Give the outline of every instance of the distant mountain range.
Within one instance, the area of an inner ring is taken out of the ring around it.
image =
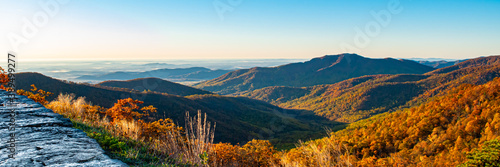
[[[243,94],[258,89],[270,86],[290,86],[294,87],[311,86],[323,84],[333,84],[347,79],[366,75],[381,74],[422,74],[434,70],[432,67],[420,64],[414,61],[408,60],[398,60],[390,58],[380,59],[372,59],[363,57],[356,54],[340,54],[315,58],[305,62],[288,64],[276,67],[258,67],[233,71],[223,75],[217,78],[199,83],[193,86],[199,88],[221,94]]]
[[[16,76],[16,87],[19,89],[29,90],[31,84],[34,84],[40,89],[51,92],[55,94],[46,100],[51,100],[61,93],[73,94],[84,97],[93,104],[105,107],[111,107],[118,99],[131,98],[144,101],[144,105],[152,105],[158,108],[158,112],[152,115],[154,119],[171,118],[180,125],[184,125],[184,114],[187,110],[193,114],[198,110],[207,113],[208,121],[217,123],[215,138],[216,142],[244,143],[252,139],[268,139],[279,147],[284,147],[288,148],[293,147],[297,140],[304,140],[312,138],[318,138],[324,136],[324,127],[332,128],[342,124],[330,121],[322,117],[317,116],[312,112],[304,110],[293,110],[283,109],[262,101],[251,99],[244,97],[232,97],[216,95],[200,90],[197,91],[190,87],[174,84],[153,78],[119,82],[114,81],[104,82],[99,85],[81,84],[59,80],[36,73],[18,73]],[[142,93],[137,91],[141,86],[146,88],[150,84],[155,85],[156,82],[159,85],[155,91],[176,94],[193,94],[202,93],[203,95],[180,96],[155,93]],[[168,89],[168,85],[175,86],[175,90]],[[108,87],[110,86],[117,86],[122,88]],[[127,89],[132,88],[137,90]]]
[[[170,94],[173,95],[186,96],[200,94],[198,95],[207,94],[213,94],[210,92],[206,91],[179,84],[161,79],[157,78],[140,78],[131,80],[123,81],[105,81],[96,85],[102,86],[131,89],[139,91],[151,91]]]
[[[35,84],[38,88],[55,93],[73,93],[77,96],[83,96],[94,104],[110,108],[116,100],[131,97],[145,102],[146,105],[153,105],[159,109],[154,118],[171,118],[183,125],[184,112],[201,110],[208,114],[210,121],[217,122],[216,141],[236,143],[243,143],[254,138],[265,138],[280,146],[290,147],[299,139],[318,138],[324,132],[323,127],[337,128],[344,123],[348,123],[367,118],[379,113],[396,110],[400,108],[414,106],[447,89],[465,83],[482,84],[500,75],[500,57],[496,56],[473,59],[453,65],[443,62],[425,63],[408,60],[384,59],[372,59],[353,54],[343,54],[317,58],[301,63],[293,63],[275,67],[259,67],[235,71],[225,70],[214,70],[198,67],[178,69],[164,69],[145,72],[117,72],[93,77],[100,79],[122,79],[126,81],[105,81],[98,84],[81,84],[54,79],[38,73],[20,73],[16,75],[16,86],[20,89],[30,89],[30,84]],[[196,87],[206,89],[202,90],[161,79],[164,78],[202,78],[216,75],[223,75],[215,79],[200,83]],[[247,97],[221,96],[205,90],[212,90],[222,94],[242,95]],[[146,76],[159,76],[159,78],[143,78]],[[430,66],[438,67],[452,65],[447,67],[436,69]],[[52,96],[48,100],[56,97]]]
[[[76,80],[90,80],[94,81],[117,80],[128,80],[140,78],[153,77],[164,79],[168,79],[168,80],[177,82],[180,81],[198,81],[212,79],[220,76],[232,70],[212,70],[207,68],[201,67],[192,67],[190,68],[161,69],[142,72],[113,72],[100,75],[84,75],[76,78]]]
[[[434,68],[442,68],[450,66],[455,65],[461,62],[465,61],[467,60],[462,60],[448,61],[442,60],[440,61],[418,61],[418,63],[433,67]]]
[[[439,69],[423,74],[374,75],[364,76],[350,79],[333,84],[319,85],[308,87],[293,87],[275,86],[259,89],[245,94],[245,96],[266,101],[285,108],[296,109],[304,109],[313,111],[318,115],[334,120],[342,122],[352,122],[372,116],[379,113],[396,110],[402,107],[409,107],[417,105],[438,94],[449,88],[453,88],[465,83],[472,84],[483,84],[495,78],[500,76],[500,56],[492,56],[473,59],[451,66]]]
[[[51,100],[61,93],[72,93],[100,106],[111,107],[116,100],[130,97],[143,101],[145,105],[152,105],[158,108],[158,113],[153,114],[153,120],[164,118],[171,118],[180,125],[184,127],[184,111],[193,113],[200,110],[208,115],[208,121],[217,123],[214,142],[244,143],[252,139],[268,139],[278,148],[291,148],[299,140],[309,140],[291,151],[274,154],[307,163],[326,157],[331,157],[344,152],[339,146],[345,147],[347,157],[354,166],[365,166],[375,164],[417,164],[421,166],[429,166],[435,163],[439,166],[455,166],[465,160],[466,156],[473,152],[488,140],[497,139],[500,122],[498,91],[500,83],[500,56],[482,57],[468,60],[446,61],[422,61],[387,59],[372,59],[353,54],[341,54],[311,59],[302,63],[293,63],[275,67],[261,67],[232,71],[228,71],[220,77],[200,83],[192,87],[163,80],[166,76],[182,78],[188,76],[216,74],[213,70],[202,68],[172,69],[156,70],[146,73],[112,73],[100,76],[104,79],[128,75],[133,80],[117,81],[105,81],[98,84],[77,83],[59,80],[36,73],[16,73],[16,88],[28,90],[33,83],[39,88],[57,94],[47,99]],[[340,130],[323,139],[313,140],[323,136],[325,127]],[[142,78],[152,74],[164,76],[157,78]],[[233,96],[220,95],[214,93],[237,95]]]

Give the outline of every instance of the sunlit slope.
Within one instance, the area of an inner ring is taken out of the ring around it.
[[[253,91],[244,95],[249,97],[266,101],[284,108],[299,109],[304,109],[313,111],[318,115],[325,117],[329,119],[344,122],[351,122],[372,116],[372,115],[388,111],[393,111],[401,107],[407,107],[417,105],[424,101],[448,88],[458,86],[465,83],[474,84],[483,84],[500,75],[500,56],[493,56],[468,60],[453,66],[435,70],[424,74],[374,75],[366,76],[350,79],[334,84],[322,85],[298,88],[294,87],[268,87]]]
[[[347,79],[366,75],[381,74],[422,74],[433,70],[435,68],[420,64],[414,61],[404,60],[398,60],[390,58],[382,59],[373,59],[364,57],[354,54],[340,54],[321,57],[312,59],[309,61],[298,63],[293,63],[276,67],[258,67],[233,71],[214,79],[196,84],[195,87],[221,94],[242,94],[253,90],[271,86],[291,86],[295,87],[312,86],[322,84],[333,84]]]

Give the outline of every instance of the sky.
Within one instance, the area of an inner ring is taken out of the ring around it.
[[[435,58],[462,59],[493,55],[500,55],[500,0],[472,0],[468,1],[450,0],[435,1],[427,0],[307,0],[197,0],[151,0],[147,1],[127,0],[0,0],[0,53],[14,52],[20,60],[52,60],[69,59],[73,60],[190,59],[305,59],[348,52],[372,58]]]

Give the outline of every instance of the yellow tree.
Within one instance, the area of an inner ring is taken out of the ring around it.
[[[142,120],[138,121],[141,128],[141,132],[140,136],[147,140],[158,139],[166,138],[168,135],[168,133],[173,133],[182,132],[184,128],[175,125],[175,124],[172,119],[168,118],[166,119],[161,119],[153,122],[149,122],[147,123]]]
[[[277,152],[276,151],[272,145],[268,140],[261,140],[253,139],[247,143],[243,146],[241,148],[245,154],[246,161],[244,161],[245,164],[249,164],[252,166],[270,166],[270,163],[275,162],[278,160],[274,159],[273,154]]]

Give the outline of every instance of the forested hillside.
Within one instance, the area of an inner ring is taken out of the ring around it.
[[[216,78],[233,70],[212,70],[207,68],[201,67],[189,67],[191,68],[160,69],[142,72],[133,72],[121,71],[108,73],[100,75],[85,75],[75,78],[78,80],[104,81],[109,80],[128,80],[140,78],[153,77],[172,80],[179,81],[195,81],[206,80]]]
[[[16,85],[18,89],[31,90],[30,84],[34,84],[40,89],[54,93],[55,95],[48,97],[47,100],[53,100],[59,93],[68,94],[73,94],[84,97],[93,104],[108,108],[112,106],[117,100],[121,99],[130,98],[144,101],[144,105],[152,105],[158,108],[158,112],[151,115],[153,120],[171,118],[180,125],[184,126],[184,113],[187,111],[194,113],[200,110],[208,115],[208,120],[212,122],[216,122],[217,126],[214,140],[217,142],[245,143],[253,138],[269,139],[275,144],[281,147],[291,147],[299,139],[320,138],[324,133],[324,126],[332,128],[339,124],[315,115],[311,111],[282,109],[262,101],[241,97],[232,97],[209,94],[201,95],[194,95],[185,97],[173,95],[154,93],[143,93],[124,88],[108,88],[96,87],[92,85],[79,84],[57,80],[38,73],[20,73],[16,75]]]
[[[421,60],[423,61],[417,61],[421,64],[425,64],[424,65],[430,66],[437,69],[440,68],[442,68],[450,66],[455,65],[461,62],[465,61],[467,60],[463,60],[447,61],[443,60],[439,61],[427,61]]]
[[[266,101],[284,108],[297,109],[302,109],[314,111],[318,115],[334,120],[342,122],[352,122],[369,117],[382,112],[393,111],[400,108],[418,105],[431,97],[441,93],[448,88],[453,88],[465,83],[474,84],[483,84],[500,75],[500,56],[493,56],[468,60],[456,65],[439,69],[423,74],[376,75],[365,76],[346,80],[335,84],[313,86],[297,88],[293,87],[268,87],[244,94],[249,97]]]
[[[244,97],[225,96],[213,94],[200,94],[185,96],[173,95],[163,92],[128,89],[143,85],[145,80],[127,81],[121,88],[98,85],[80,84],[57,80],[37,73],[16,73],[17,89],[30,89],[30,84],[35,84],[40,89],[55,93],[73,93],[77,96],[83,96],[94,104],[109,108],[114,104],[106,113],[117,110],[115,106],[127,98],[137,99],[158,108],[158,112],[151,113],[143,119],[150,122],[171,117],[179,126],[184,126],[183,117],[185,111],[193,113],[200,110],[206,113],[210,122],[216,122],[215,143],[209,142],[198,146],[209,146],[202,152],[187,157],[201,160],[195,164],[219,164],[217,166],[390,166],[483,166],[498,164],[500,147],[500,137],[497,133],[500,129],[500,56],[489,56],[470,60],[423,74],[392,74],[369,75],[349,79],[333,84],[319,85],[308,87],[294,87],[278,86],[268,87],[250,92],[245,95],[264,101]],[[161,126],[154,123],[139,128],[146,132],[152,127]],[[289,109],[281,108],[265,102],[266,101]],[[321,138],[331,127],[327,137]],[[167,150],[162,156],[169,155]],[[187,88],[180,85],[179,89]],[[46,100],[52,100],[54,95]],[[285,150],[279,152],[276,148]]]
[[[186,96],[190,95],[203,94],[213,94],[210,92],[193,88],[192,87],[179,84],[165,80],[157,78],[139,78],[131,80],[123,81],[105,81],[96,85],[103,86],[132,89],[139,91],[147,91],[145,92],[151,91],[170,94],[173,95]]]
[[[500,77],[482,85],[463,84],[441,94],[418,106],[392,113],[385,114],[351,124],[344,130],[333,133],[330,137],[312,141],[285,154],[295,162],[304,165],[317,163],[319,154],[308,157],[304,155],[309,148],[328,149],[324,151],[336,151],[325,146],[336,145],[347,148],[343,151],[349,154],[336,154],[332,159],[341,158],[348,159],[353,166],[455,166],[465,163],[472,166],[485,166],[494,164],[498,162],[498,141],[500,126]]]
[[[276,67],[258,67],[233,71],[214,79],[196,84],[195,87],[221,94],[242,94],[253,90],[271,86],[291,86],[295,87],[312,86],[322,84],[333,84],[347,79],[366,75],[381,74],[422,74],[434,70],[434,68],[420,64],[414,61],[406,60],[398,60],[390,58],[380,59],[372,59],[363,57],[356,54],[341,54],[339,55],[331,55],[312,59],[309,61],[284,65]]]

